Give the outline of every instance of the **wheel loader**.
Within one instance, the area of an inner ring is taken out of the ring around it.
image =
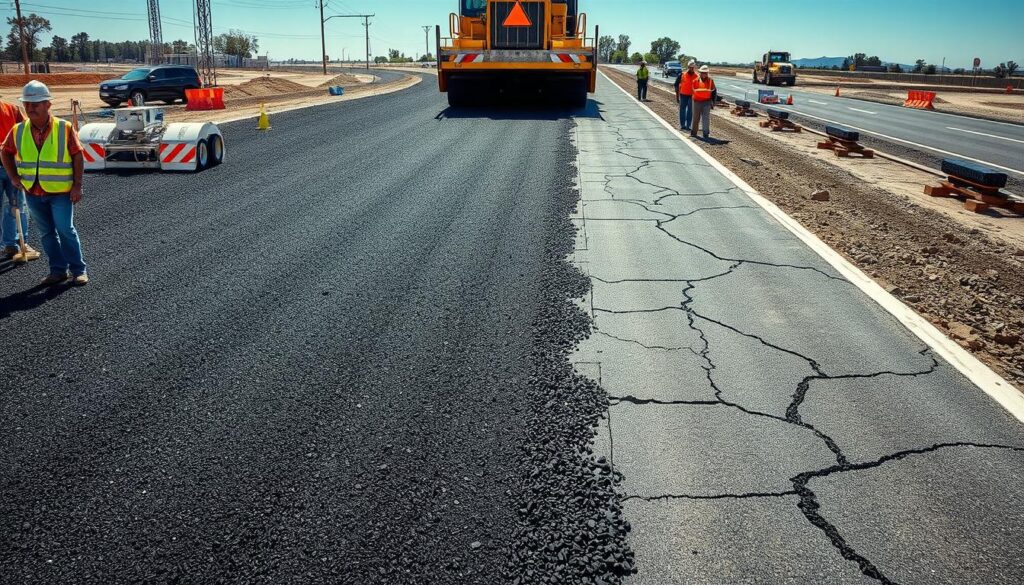
[[[516,104],[539,101],[543,103],[583,107],[589,94],[595,91],[598,59],[597,44],[598,30],[595,26],[593,37],[587,37],[586,14],[579,11],[579,0],[459,0],[459,12],[449,14],[449,36],[442,37],[441,26],[436,26],[439,90],[447,94],[449,104],[454,107],[478,105],[495,102]]]

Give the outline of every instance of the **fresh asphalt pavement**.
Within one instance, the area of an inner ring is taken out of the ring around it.
[[[790,583],[1015,584],[1024,580],[1024,516],[1019,511],[1024,492],[1024,426],[866,296],[657,119],[610,82],[603,83],[595,98],[599,115],[578,119],[576,133],[582,199],[573,218],[579,228],[573,260],[591,280],[591,293],[581,303],[593,319],[594,331],[573,357],[580,370],[599,380],[612,402],[596,446],[624,476],[621,487],[638,569],[633,585]]]
[[[551,287],[551,268],[572,246],[571,118],[563,112],[450,111],[431,76],[404,92],[272,115],[272,130],[260,134],[253,119],[222,125],[228,154],[225,164],[197,174],[123,173],[89,174],[76,219],[93,282],[86,288],[36,288],[46,271],[45,259],[22,268],[0,267],[0,329],[11,344],[0,358],[0,583],[499,583],[521,568],[508,568],[512,554],[527,555],[512,542],[535,509],[554,522],[565,505],[529,501],[525,450],[555,407],[530,407],[536,385],[549,383],[538,370],[560,354],[542,345],[574,338],[561,321],[537,327],[552,297],[572,308],[567,292]]]
[[[587,109],[570,118],[563,112],[449,111],[429,79],[408,91],[275,115],[271,132],[258,133],[254,119],[223,125],[229,160],[222,166],[190,176],[153,173],[89,175],[77,219],[93,281],[87,288],[35,288],[46,267],[0,268],[0,326],[8,343],[0,362],[0,583],[540,583],[616,583],[632,562],[620,543],[621,511],[632,524],[638,583],[1019,583],[1024,446],[1022,427],[918,343],[639,107],[605,81]],[[571,448],[605,406],[588,382],[558,373],[582,329],[569,300],[586,290],[563,259],[578,239],[571,258],[593,286],[583,303],[596,328],[576,356],[577,369],[603,384],[613,401],[594,446],[612,459],[577,465]],[[613,467],[623,474],[621,504],[607,492]],[[570,225],[577,173],[583,201]]]
[[[759,89],[771,89],[784,100],[792,93],[795,105],[778,107],[818,122],[836,124],[851,128],[908,146],[925,149],[929,153],[944,157],[958,157],[974,160],[1014,174],[1018,177],[1024,177],[1024,124],[1014,124],[907,108],[801,90],[798,82],[796,87],[755,85],[750,77],[716,77],[716,83],[720,93],[731,99],[743,99],[756,103]],[[654,69],[651,74],[656,83],[672,84],[674,79],[664,78]],[[636,71],[631,67],[619,67],[626,71]]]

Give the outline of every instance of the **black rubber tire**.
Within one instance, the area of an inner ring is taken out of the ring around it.
[[[218,135],[213,135],[210,139],[209,153],[210,159],[208,164],[208,168],[222,164],[224,157],[223,138]]]
[[[196,167],[195,172],[199,172],[209,167],[210,161],[209,147],[206,139],[200,139],[196,148]]]
[[[766,86],[771,86],[773,85],[772,81],[771,74],[766,72],[765,80],[764,82]]]
[[[139,90],[135,90],[130,94],[129,101],[135,106],[144,106],[146,99],[145,93]]]
[[[447,91],[447,95],[449,106],[455,108],[464,107],[468,105],[465,89],[458,84],[450,82]]]

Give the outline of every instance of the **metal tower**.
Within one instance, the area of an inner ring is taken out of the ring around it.
[[[213,44],[213,30],[211,8],[211,0],[196,0],[195,25],[196,44],[198,61],[197,67],[205,87],[212,87],[217,85],[216,72]]]
[[[160,13],[159,0],[148,0],[148,15],[150,35],[150,62],[153,64],[161,64],[163,57],[163,52],[162,29]]]

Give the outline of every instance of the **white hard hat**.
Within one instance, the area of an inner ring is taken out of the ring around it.
[[[704,65],[699,68],[699,72],[702,73],[709,73],[710,71],[709,67],[706,65]]]
[[[21,102],[28,103],[38,103],[52,100],[52,96],[48,87],[43,83],[36,80],[32,80],[25,85],[22,92]]]
[[[696,64],[695,60],[690,60],[688,63],[688,67],[692,67],[697,65]]]

